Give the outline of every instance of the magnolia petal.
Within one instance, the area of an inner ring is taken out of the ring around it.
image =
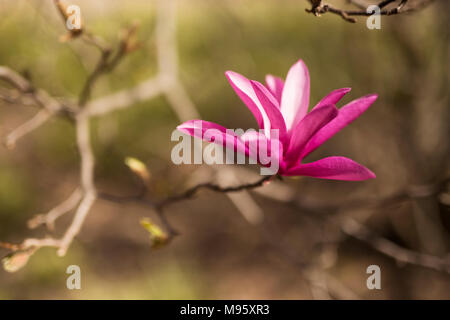
[[[260,164],[264,166],[268,166],[272,161],[278,161],[280,169],[282,164],[283,144],[277,139],[269,139],[263,134],[253,130],[252,131],[248,131],[241,136],[240,139],[245,145],[247,149],[247,156],[255,160]]]
[[[250,80],[245,77],[244,76],[232,71],[227,71],[225,74],[231,85],[237,94],[241,99],[247,106],[254,116],[257,121],[259,128],[263,129],[270,128],[270,124],[269,120],[266,115],[262,106],[257,97]]]
[[[307,114],[300,123],[299,122],[293,130],[288,150],[285,156],[285,160],[290,163],[294,164],[301,160],[301,153],[305,146],[313,135],[338,115],[338,109],[333,105],[325,105],[314,110]]]
[[[275,129],[279,130],[277,138],[282,141],[285,141],[286,133],[286,127],[285,122],[281,113],[278,106],[278,103],[274,97],[265,86],[256,81],[251,81],[254,90],[270,122],[270,128],[271,130]],[[273,132],[271,131],[269,136],[265,135],[270,139]]]
[[[186,134],[196,137],[200,138],[208,142],[213,142],[221,145],[224,147],[229,147],[233,146],[233,150],[242,153],[246,154],[247,152],[245,145],[241,142],[238,136],[234,134],[233,130],[228,129],[218,124],[212,122],[201,120],[190,120],[178,126],[177,129]],[[214,137],[214,141],[212,141],[213,135]]]
[[[277,99],[278,103],[282,103],[281,102],[282,93],[284,85],[284,81],[280,78],[272,75],[267,75],[265,79],[267,88],[268,88],[275,98]]]
[[[283,89],[280,108],[286,123],[287,131],[294,127],[297,123],[301,121],[306,114],[308,110],[310,90],[310,79],[308,69],[302,60],[300,60],[291,67],[286,78],[286,81]]]
[[[248,152],[247,156],[259,162],[261,157],[258,155],[260,151],[260,153],[265,155],[269,155],[270,151],[270,141],[265,135],[253,130],[249,131],[240,136],[240,140],[244,143]]]
[[[216,123],[203,120],[190,120],[185,122],[178,126],[177,125],[177,129],[184,133],[201,138],[203,138],[203,135],[206,130],[211,129],[216,129],[224,133],[228,130],[224,127]]]
[[[321,100],[319,102],[312,110],[313,110],[321,106],[329,104],[332,104],[336,105],[347,93],[351,91],[351,88],[343,88],[339,89],[336,89],[331,92]]]
[[[302,153],[301,158],[305,157],[309,154],[316,149],[326,141],[332,137],[338,132],[356,119],[372,105],[379,95],[372,94],[357,99],[340,108],[338,116],[325,126],[316,133],[307,144]]]
[[[324,179],[354,181],[358,181],[376,178],[376,176],[372,171],[349,158],[336,156],[321,159],[312,163],[302,164],[288,170],[284,175],[291,176],[307,176]]]

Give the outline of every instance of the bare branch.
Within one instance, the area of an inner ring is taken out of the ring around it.
[[[260,187],[269,182],[274,176],[264,176],[257,181],[252,183],[244,184],[236,186],[226,187],[222,187],[218,185],[210,183],[203,183],[195,186],[178,195],[173,196],[166,199],[156,204],[156,207],[161,208],[173,203],[192,198],[196,193],[202,189],[205,189],[221,193],[237,192],[245,190],[248,190]]]
[[[106,193],[99,193],[99,197],[106,200],[120,203],[135,202],[140,202],[153,208],[159,209],[160,210],[174,203],[193,198],[201,189],[205,189],[220,193],[230,193],[253,189],[260,187],[270,182],[270,181],[275,176],[264,176],[255,182],[233,186],[223,187],[219,185],[211,183],[202,183],[190,188],[179,194],[171,196],[160,201],[154,201],[143,198],[141,191],[137,195],[129,196],[118,196]]]
[[[95,161],[90,140],[89,123],[89,118],[86,112],[81,112],[77,117],[76,122],[77,144],[81,159],[81,185],[83,194],[83,198],[76,212],[72,222],[61,240],[57,255],[64,256],[72,241],[79,232],[88,213],[96,198],[96,189],[94,183],[94,171]]]
[[[27,80],[16,72],[7,67],[3,66],[0,66],[0,79],[7,82],[8,83],[17,89],[21,92],[30,92],[32,89],[28,80]]]
[[[13,149],[15,146],[17,141],[24,136],[29,133],[35,130],[45,123],[49,119],[51,118],[52,114],[45,109],[39,111],[35,116],[18,127],[9,133],[5,139],[5,143],[8,149]]]
[[[358,0],[349,0],[349,2],[359,8],[361,10],[348,10],[337,8],[329,4],[321,2],[323,0],[308,0],[311,4],[311,9],[305,9],[306,12],[311,13],[317,16],[328,12],[339,15],[345,20],[354,24],[357,20],[351,16],[370,16],[374,14],[372,13],[367,12],[367,7],[371,4],[365,4]],[[408,0],[384,0],[377,3],[372,3],[382,9],[394,2],[399,1],[398,5],[390,9],[381,10],[379,14],[387,16],[414,12],[423,9],[435,0],[424,0],[415,2],[414,4],[408,5]]]
[[[88,191],[84,196],[75,214],[75,216],[71,224],[62,238],[59,243],[58,250],[57,252],[59,256],[64,256],[66,253],[75,236],[79,233],[84,222],[96,198],[96,195],[94,191]]]
[[[85,105],[89,99],[91,94],[92,89],[97,79],[102,75],[113,70],[119,63],[124,56],[128,53],[132,51],[137,47],[136,44],[132,43],[132,40],[137,30],[137,24],[134,24],[122,32],[122,37],[116,49],[114,54],[112,56],[112,51],[108,48],[101,47],[101,55],[98,61],[96,66],[87,79],[80,94],[78,103],[81,107]],[[89,38],[96,43],[93,39],[96,39],[91,37]]]
[[[100,116],[116,110],[128,108],[130,105],[151,99],[162,93],[165,86],[164,81],[159,77],[154,77],[130,89],[125,89],[111,95],[94,100],[86,104],[85,108],[86,108],[91,116]]]
[[[346,218],[342,223],[341,227],[343,232],[360,240],[365,242],[376,250],[394,259],[399,262],[409,264],[416,265],[445,272],[450,273],[450,258],[441,258],[434,256],[423,254],[410,250],[401,247],[389,240],[378,236],[369,229],[355,220],[354,219]]]
[[[55,99],[51,97],[48,93],[41,89],[34,88],[32,84],[25,78],[16,72],[9,68],[4,66],[0,66],[0,79],[8,83],[17,89],[18,89],[20,93],[29,95],[37,105],[44,109],[46,109],[50,112],[53,113],[61,111],[73,112],[72,108],[59,102]]]
[[[19,139],[38,128],[53,116],[56,112],[62,112],[66,115],[71,115],[74,109],[62,104],[52,97],[46,92],[40,89],[35,89],[29,81],[16,72],[7,67],[0,66],[0,79],[6,82],[16,88],[22,96],[26,95],[28,97],[37,105],[42,108],[35,116],[11,132],[6,138],[6,144],[8,148],[13,148]]]
[[[437,257],[423,254],[403,248],[388,240],[376,234],[363,225],[348,217],[344,217],[338,223],[333,219],[329,220],[332,224],[337,224],[344,233],[367,243],[378,251],[394,259],[399,262],[417,265],[420,266],[450,273],[450,259],[444,259]],[[223,187],[210,183],[199,184],[189,189],[178,195],[172,196],[159,202],[147,200],[141,196],[121,197],[103,193],[98,196],[106,200],[122,203],[131,202],[139,202],[150,207],[155,208],[159,211],[173,203],[185,200],[190,199],[201,189],[207,189],[216,192],[222,193],[235,192],[253,189],[260,187],[268,183],[275,176],[266,176],[255,182],[231,187]],[[372,202],[350,202],[347,204],[342,204],[334,209],[366,207],[379,208],[399,202],[404,200],[403,192],[380,200],[376,203]],[[315,284],[314,287],[318,290],[317,294],[321,294],[325,292],[323,274],[314,274],[307,275],[307,278]],[[308,212],[315,209],[314,213],[332,209],[334,206],[326,205],[320,208],[315,208],[311,206],[301,207]],[[347,297],[351,296],[355,299],[356,295],[352,295],[350,291],[346,291]],[[337,282],[333,281],[334,289],[339,290]],[[166,228],[171,229],[170,224],[165,220]],[[320,216],[315,216],[316,219],[323,220]],[[300,205],[295,204],[297,208]]]
[[[28,221],[28,227],[32,229],[36,228],[41,225],[45,224],[49,230],[54,230],[54,225],[56,220],[62,215],[70,211],[75,208],[82,198],[82,192],[80,188],[77,188],[67,199],[51,210],[48,213],[44,214],[37,215],[33,218]]]

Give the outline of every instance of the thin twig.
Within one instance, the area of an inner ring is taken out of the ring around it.
[[[33,218],[28,221],[28,227],[32,229],[36,228],[44,223],[48,229],[53,231],[55,222],[59,217],[75,208],[82,198],[82,192],[80,188],[77,188],[67,199],[51,210],[48,213],[44,214],[37,215]]]
[[[306,12],[311,13],[317,16],[324,14],[328,12],[339,15],[345,20],[352,23],[356,22],[356,19],[351,16],[370,16],[374,14],[373,12],[367,12],[366,7],[361,3],[359,1],[351,0],[349,2],[359,8],[361,10],[351,10],[341,9],[327,3],[324,3],[320,0],[308,0],[311,4],[311,9],[305,9]],[[396,7],[389,9],[380,10],[379,15],[389,16],[394,15],[400,14],[409,13],[420,10],[431,4],[435,0],[428,0],[418,1],[411,5],[407,6],[408,0],[399,0],[399,3]],[[381,9],[394,2],[398,0],[384,0],[375,4]]]
[[[179,194],[167,197],[168,198],[158,201],[154,201],[144,198],[140,191],[137,195],[125,196],[121,196],[113,195],[108,193],[100,192],[98,196],[103,199],[110,201],[119,203],[136,202],[140,202],[153,208],[161,210],[171,204],[185,200],[192,199],[201,189],[205,189],[220,193],[231,193],[254,189],[262,186],[269,182],[274,176],[265,176],[254,182],[233,186],[223,187],[219,185],[211,183],[201,183]]]
[[[192,198],[199,190],[204,189],[211,190],[211,191],[223,193],[236,192],[253,189],[262,186],[275,176],[264,176],[264,177],[255,182],[236,186],[222,187],[218,185],[210,183],[205,183],[199,184],[193,187],[178,195],[172,196],[156,204],[157,208],[162,208],[169,204]]]
[[[28,120],[12,131],[6,136],[5,141],[7,148],[12,149],[15,147],[17,141],[24,136],[35,130],[45,123],[49,119],[53,116],[45,109],[40,111],[34,116]]]
[[[381,237],[377,235],[369,229],[355,220],[347,217],[342,223],[341,226],[343,232],[362,241],[363,241],[376,250],[390,257],[399,262],[409,264],[416,265],[445,272],[450,273],[450,258],[441,258],[417,252],[403,248],[389,240]]]

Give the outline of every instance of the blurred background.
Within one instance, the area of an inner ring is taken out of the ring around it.
[[[278,0],[179,0],[177,17],[178,26],[177,39],[181,82],[202,118],[232,128],[254,128],[256,124],[251,114],[230,87],[224,75],[225,70],[233,70],[260,81],[269,73],[284,77],[290,66],[300,58],[307,64],[311,78],[311,106],[333,89],[353,87],[340,106],[365,94],[378,93],[380,97],[367,112],[309,156],[310,161],[332,155],[348,156],[377,173],[377,179],[361,182],[341,182],[309,178],[285,179],[281,184],[295,188],[297,197],[323,206],[382,199],[404,191],[410,196],[407,200],[381,207],[359,205],[336,208],[325,214],[350,216],[362,222],[380,236],[410,250],[449,259],[449,188],[441,184],[449,175],[449,54],[448,1],[437,1],[415,14],[381,17],[381,30],[368,30],[363,16],[354,25],[331,13],[317,17],[304,11],[311,6],[307,1]],[[342,235],[306,212],[253,192],[252,197],[264,214],[264,221],[257,225],[250,224],[226,195],[203,190],[194,199],[174,204],[166,209],[166,216],[180,235],[164,247],[152,250],[147,232],[138,224],[142,217],[154,217],[154,212],[139,204],[118,204],[98,199],[66,257],[58,258],[53,248],[43,248],[32,256],[27,266],[15,273],[0,272],[0,298],[77,299],[315,299],[315,269],[306,272],[300,261],[318,261],[326,271],[330,298],[353,297],[367,299],[450,299],[450,277],[448,273],[410,264],[402,264],[372,248],[368,243]],[[79,182],[79,161],[73,124],[63,118],[55,118],[20,141],[13,151],[0,145],[0,241],[19,243],[26,237],[45,236],[45,228],[30,231],[25,223],[36,214],[46,212],[71,194]],[[161,199],[184,190],[190,177],[203,169],[201,165],[176,166],[170,161],[171,133],[180,122],[167,100],[161,96],[93,120],[91,129],[96,159],[95,179],[98,189],[116,194],[131,194],[139,187],[124,162],[124,157],[133,156],[144,162],[151,172],[151,196]],[[97,62],[98,50],[76,39],[63,43],[58,39],[66,32],[52,1],[0,0],[0,64],[27,74],[36,86],[44,89],[54,96],[76,99],[87,76]],[[74,1],[81,9],[83,23],[94,33],[114,43],[121,28],[135,21],[140,21],[138,36],[143,48],[126,57],[115,70],[100,80],[93,91],[94,98],[135,86],[157,72],[154,1]],[[0,137],[5,136],[36,113],[36,107],[0,102]],[[66,267],[72,264],[80,265],[82,273],[82,290],[66,289]],[[368,290],[366,268],[372,264],[381,266],[382,290]],[[70,222],[70,213],[57,221],[55,234],[60,236]],[[1,257],[9,252],[0,248]]]

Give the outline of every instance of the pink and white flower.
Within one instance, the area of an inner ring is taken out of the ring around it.
[[[321,100],[308,112],[310,92],[310,79],[308,70],[303,61],[301,59],[290,68],[285,81],[280,78],[270,75],[266,75],[266,86],[256,81],[251,80],[231,70],[225,73],[231,85],[237,94],[253,114],[262,133],[255,132],[250,135],[237,136],[229,132],[226,128],[215,123],[199,120],[193,120],[185,122],[176,128],[183,132],[210,141],[204,134],[208,129],[213,129],[222,135],[222,139],[217,139],[213,142],[225,145],[224,141],[232,139],[235,151],[250,156],[255,156],[249,151],[248,140],[255,139],[266,142],[263,145],[270,149],[272,142],[277,142],[278,150],[266,150],[270,152],[277,152],[279,164],[278,174],[285,176],[308,176],[327,179],[355,181],[376,178],[375,174],[367,168],[346,157],[336,156],[329,157],[308,163],[302,163],[303,159],[330,138],[361,115],[377,98],[377,94],[370,94],[352,101],[338,110],[335,106],[342,97],[349,92],[351,88],[343,88],[332,91]],[[271,137],[272,130],[278,130],[278,137]],[[259,161],[261,165],[268,165]]]

